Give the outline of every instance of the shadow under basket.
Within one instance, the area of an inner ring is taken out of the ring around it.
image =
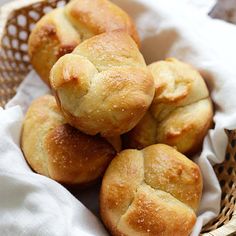
[[[35,24],[42,16],[54,8],[62,6],[66,4],[69,0],[17,0],[3,6],[0,10],[0,106],[4,106],[15,94],[17,88],[30,70],[31,68],[27,51],[28,49],[27,42],[29,35]],[[209,236],[217,236],[236,235],[236,176],[235,172],[236,164],[236,130],[231,131],[225,130],[229,140],[226,152],[225,161],[221,164],[216,165],[214,169],[220,183],[222,191],[221,208],[219,215],[202,229],[202,235]]]

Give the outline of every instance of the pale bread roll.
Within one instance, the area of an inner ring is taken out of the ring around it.
[[[73,53],[61,57],[53,67],[50,74],[50,82],[60,108],[67,121],[73,126],[85,133],[92,135],[100,134],[105,137],[110,137],[117,136],[130,130],[140,121],[151,104],[154,94],[154,85],[153,78],[145,63],[143,57],[139,51],[136,44],[128,34],[118,31],[114,32],[101,34],[85,41],[76,47]]]
[[[155,95],[151,106],[149,110],[137,126],[123,137],[124,143],[124,147],[129,148],[136,148],[140,149],[156,143],[164,143],[177,148],[178,151],[191,156],[200,150],[204,138],[212,124],[213,114],[213,107],[206,84],[201,76],[193,67],[174,58],[171,58],[164,61],[157,62],[150,65],[149,68],[154,78],[155,84]]]

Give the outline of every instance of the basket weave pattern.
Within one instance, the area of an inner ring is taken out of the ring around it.
[[[30,33],[36,22],[45,14],[52,9],[58,7],[62,6],[69,1],[67,0],[21,0],[7,5],[1,9],[0,28],[0,106],[4,106],[15,94],[17,88],[31,68],[27,51],[27,41]],[[220,182],[222,190],[221,211],[217,218],[213,220],[207,225],[202,230],[203,235],[214,236],[236,235],[236,208],[236,176],[235,172],[236,160],[236,131],[226,131],[229,141],[226,152],[226,158],[223,163],[215,166],[214,168]]]
[[[2,30],[1,34],[0,51],[0,106],[4,106],[9,99],[16,93],[16,89],[30,70],[31,66],[29,62],[27,41],[30,33],[36,22],[45,14],[54,8],[59,7],[64,5],[69,0],[49,0],[47,1],[39,1],[24,7],[19,7],[19,1],[8,5],[1,10],[1,17],[2,17],[0,26]],[[19,9],[11,11],[13,5]],[[5,18],[6,12],[8,12],[7,18]],[[26,2],[29,4],[30,0]]]

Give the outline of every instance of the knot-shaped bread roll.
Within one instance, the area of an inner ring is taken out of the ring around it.
[[[64,184],[73,184],[86,185],[95,181],[103,174],[107,166],[115,155],[115,151],[111,145],[103,138],[96,136],[91,136],[84,134],[68,124],[66,122],[57,105],[54,97],[50,95],[46,95],[34,101],[27,112],[23,126],[21,140],[21,146],[26,159],[30,166],[38,173],[49,177]]]
[[[50,78],[51,86],[55,93],[59,106],[68,122],[73,126],[90,135],[95,135],[99,133],[104,137],[117,136],[130,130],[139,122],[151,104],[154,94],[154,84],[152,75],[147,68],[144,60],[135,43],[129,35],[119,31],[97,35],[85,41],[75,48],[72,54],[65,55],[58,60],[53,67],[50,74]]]
[[[72,0],[65,7],[54,10],[47,14],[38,21],[29,38],[29,52],[31,63],[36,71],[44,81],[49,85],[49,76],[50,70],[56,61],[62,56],[73,51],[76,46],[83,41],[95,35],[116,30],[123,31],[131,35],[138,45],[140,44],[136,28],[132,20],[127,13],[114,4],[107,0]]]
[[[163,144],[156,144],[139,151],[137,150],[125,150],[118,154],[112,161],[105,173],[102,184],[100,196],[100,210],[102,219],[109,231],[115,236],[121,235],[130,236],[148,235],[149,236],[185,236],[189,235],[196,221],[196,212],[201,198],[202,190],[202,179],[199,167],[193,162],[173,148]]]
[[[177,148],[180,152],[191,155],[198,151],[202,144],[203,139],[212,123],[213,111],[212,104],[206,84],[200,74],[193,68],[191,66],[172,58],[162,61],[151,64],[149,67],[154,78],[155,88],[155,93],[153,102],[148,112],[134,129],[124,136],[124,145],[125,147],[141,149],[155,143],[164,143]]]

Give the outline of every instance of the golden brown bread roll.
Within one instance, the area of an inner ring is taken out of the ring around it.
[[[140,44],[136,28],[132,20],[127,13],[114,4],[107,0],[72,0],[65,7],[54,10],[40,19],[33,30],[29,38],[29,54],[31,59],[31,63],[36,71],[43,80],[49,85],[49,76],[50,70],[54,63],[62,56],[73,51],[74,48],[82,41],[98,34],[115,30],[124,31],[131,35],[138,45]]]
[[[115,154],[115,150],[113,148],[104,138],[89,136],[83,133],[67,124],[64,118],[61,114],[57,105],[54,97],[50,95],[46,95],[34,101],[30,107],[26,115],[23,126],[21,141],[21,146],[26,159],[30,166],[38,173],[49,177],[62,183],[69,184],[75,184],[84,185],[93,182],[100,177]]]
[[[186,157],[171,147],[163,144],[156,144],[139,151],[137,150],[125,150],[118,154],[112,161],[104,175],[100,195],[100,211],[103,222],[111,233],[115,236],[119,236],[123,235],[128,236],[139,236],[143,235],[154,236],[168,236],[172,235],[179,236],[185,236],[189,235],[196,221],[196,212],[200,202],[202,191],[202,179],[200,170],[198,166]]]
[[[203,139],[211,125],[212,124],[213,112],[212,104],[206,84],[200,74],[190,66],[175,59],[171,58],[164,61],[160,61],[152,64],[149,67],[154,77],[155,89],[154,99],[149,110],[137,126],[123,137],[125,147],[142,149],[147,146],[157,143],[164,143],[177,148],[181,152],[185,154],[191,155],[200,150]]]
[[[59,107],[60,107],[64,116],[71,125],[90,135],[100,134],[105,137],[117,136],[130,130],[138,123],[145,113],[152,101],[154,94],[154,84],[152,75],[147,68],[144,60],[136,45],[130,36],[124,32],[114,32],[101,34],[85,41],[75,48],[72,54],[61,57],[53,67],[51,71],[50,78],[51,86],[55,93]]]

